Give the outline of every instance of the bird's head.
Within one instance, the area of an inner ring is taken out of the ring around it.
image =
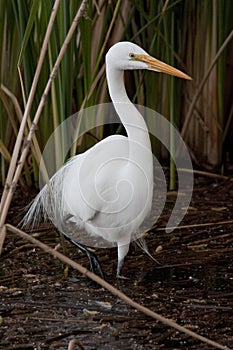
[[[118,42],[110,48],[106,56],[106,63],[109,64],[116,69],[123,70],[145,69],[163,73],[179,77],[184,79],[191,80],[191,79],[188,75],[173,67],[165,63],[154,58],[136,44],[129,42]]]

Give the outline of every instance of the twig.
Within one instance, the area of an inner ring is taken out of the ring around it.
[[[168,227],[170,228],[164,227],[154,228],[154,231],[164,231],[168,229],[170,230],[181,229],[185,229],[194,228],[210,226],[220,225],[224,225],[233,224],[233,220],[228,220],[224,221],[213,222],[198,224],[184,225],[173,227]]]
[[[194,172],[192,173],[207,177],[214,178],[229,180],[233,180],[232,177],[229,177],[224,175],[213,173],[212,173],[205,171],[190,169],[180,168],[176,169],[181,172],[189,172],[187,173]]]
[[[232,233],[227,233],[229,234],[223,234],[218,236],[212,237],[214,236],[207,238],[203,239],[194,241],[194,242],[189,245],[188,246],[188,247],[195,245],[197,245],[205,243],[212,241],[215,241],[221,239],[225,238],[224,239],[230,236],[232,236]]]
[[[75,345],[79,345],[78,346],[80,350],[84,350],[83,346],[81,345],[80,341],[76,340],[78,339],[73,339],[69,342],[68,346],[68,350],[74,350],[75,346]]]
[[[200,341],[210,345],[218,349],[227,350],[231,350],[229,348],[209,339],[202,336],[184,327],[179,325],[175,322],[162,316],[159,314],[141,305],[134,301],[126,295],[110,284],[85,268],[81,265],[75,262],[61,253],[55,250],[50,247],[27,234],[21,230],[9,224],[6,224],[6,229],[16,234],[22,238],[27,240],[37,246],[43,250],[47,253],[57,258],[63,262],[69,265],[94,281],[125,302],[129,305],[148,316],[152,317],[166,325],[176,329],[180,332],[184,333]]]

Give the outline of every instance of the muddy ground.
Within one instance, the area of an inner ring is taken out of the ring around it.
[[[158,265],[153,261],[136,246],[132,245],[124,265],[124,274],[128,279],[118,280],[115,275],[117,260],[117,249],[102,249],[96,251],[105,273],[107,281],[141,304],[166,317],[202,335],[229,347],[233,347],[233,222],[227,222],[233,219],[233,182],[229,179],[213,179],[196,176],[192,202],[180,228],[169,234],[160,229],[165,226],[175,198],[172,194],[168,195],[167,205],[154,231],[148,235],[147,240],[150,251],[162,265]],[[68,349],[69,341],[76,339],[77,343],[74,349],[92,350],[96,349],[107,350],[126,349],[212,349],[212,347],[189,337],[135,310],[70,267],[68,277],[64,276],[64,267],[61,262],[13,234],[8,233],[0,260],[0,349]],[[8,223],[17,224],[23,207],[30,196],[17,191],[9,213]],[[42,224],[34,234],[41,241],[53,247],[61,241],[56,231],[46,224]],[[85,266],[89,265],[87,258],[68,242],[65,243],[66,255]]]

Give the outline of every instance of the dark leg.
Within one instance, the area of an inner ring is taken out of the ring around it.
[[[96,255],[92,252],[85,246],[81,244],[75,240],[67,234],[63,223],[67,220],[68,220],[73,216],[70,214],[66,216],[62,224],[62,233],[65,237],[68,240],[73,244],[80,250],[85,253],[89,260],[90,266],[90,271],[94,273],[95,273],[96,270],[96,268],[99,273],[102,279],[106,279],[105,278],[103,271]],[[61,232],[58,230],[57,228],[58,232]]]
[[[64,234],[65,237],[80,250],[85,253],[89,260],[90,266],[90,271],[94,273],[95,273],[96,268],[99,273],[102,279],[105,279],[105,277],[102,269],[97,257],[96,257],[95,253],[91,252],[88,248],[78,242],[74,240],[70,237],[68,235]]]

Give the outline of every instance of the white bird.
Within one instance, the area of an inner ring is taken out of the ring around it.
[[[67,221],[75,223],[77,231],[84,230],[92,237],[103,239],[108,242],[114,242],[118,248],[118,258],[117,275],[120,275],[124,259],[128,252],[130,243],[138,229],[151,210],[153,191],[153,159],[149,134],[145,121],[137,109],[128,98],[124,83],[124,70],[145,69],[165,73],[186,79],[192,79],[182,72],[152,57],[140,47],[130,42],[119,42],[110,48],[106,56],[106,73],[109,93],[115,109],[125,129],[127,136],[113,135],[106,138],[96,144],[85,152],[73,157],[53,175],[48,184],[43,187],[33,202],[24,219],[25,224],[33,220],[41,209],[57,228],[75,244],[88,254],[92,269],[96,266],[102,271],[95,257],[82,245],[78,241],[78,236],[67,232]]]

